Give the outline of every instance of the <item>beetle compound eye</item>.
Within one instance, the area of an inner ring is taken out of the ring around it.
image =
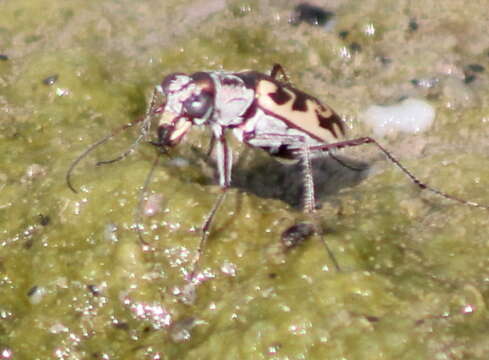
[[[197,95],[193,95],[189,98],[183,102],[183,106],[186,112],[190,117],[197,118],[203,118],[209,110],[212,105],[212,98],[210,94],[206,92],[202,92],[201,94]]]

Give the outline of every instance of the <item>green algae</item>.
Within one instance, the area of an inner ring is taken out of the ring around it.
[[[141,145],[131,157],[112,165],[96,167],[94,162],[113,158],[126,149],[137,134],[131,130],[99,148],[77,168],[72,181],[79,193],[73,194],[65,184],[65,173],[76,156],[99,138],[143,113],[151,90],[168,72],[251,68],[266,72],[274,62],[284,63],[295,85],[331,102],[342,114],[354,114],[366,104],[403,94],[394,84],[409,81],[419,68],[429,74],[442,56],[472,63],[481,57],[474,50],[464,59],[464,45],[431,43],[427,33],[405,35],[405,27],[396,28],[395,24],[421,14],[416,5],[411,15],[378,1],[338,9],[339,28],[351,29],[352,38],[341,41],[335,33],[305,26],[291,28],[285,20],[290,9],[239,1],[201,17],[198,2],[154,2],[103,1],[99,4],[19,1],[0,4],[1,35],[9,61],[0,63],[0,154],[0,293],[0,351],[12,351],[15,358],[205,359],[258,358],[368,359],[485,358],[488,342],[482,335],[487,329],[487,212],[461,206],[416,190],[402,174],[388,164],[358,185],[331,194],[319,212],[327,240],[344,271],[336,273],[318,237],[283,255],[278,244],[282,230],[307,217],[281,200],[261,198],[243,190],[232,189],[216,219],[202,265],[213,277],[198,287],[194,304],[184,305],[177,294],[185,285],[185,273],[199,240],[198,229],[218,194],[209,166],[200,159],[210,140],[205,132],[197,130],[172,155],[187,161],[183,166],[161,158],[149,190],[162,198],[163,211],[143,220],[145,240],[155,249],[142,252],[134,226],[140,190],[155,155],[150,145]],[[426,146],[426,152],[411,150],[404,137],[387,143],[413,172],[449,193],[483,202],[488,199],[484,116],[487,112],[487,78],[481,77],[476,87],[478,107],[442,110],[443,98],[432,102],[441,109],[431,133],[410,136]],[[455,23],[475,34],[485,25],[478,19],[450,5],[446,25],[437,8],[424,5],[423,19],[431,19],[437,30],[432,38],[453,35]],[[253,184],[255,163],[268,157],[236,147],[246,157],[238,172]],[[350,60],[338,58],[339,49],[353,41],[361,43],[363,51]],[[394,59],[393,70],[383,70],[374,59],[381,49]],[[408,45],[397,50],[392,42],[420,36],[409,43],[426,57],[413,56]],[[379,31],[372,39],[360,33],[366,23],[377,24]],[[364,135],[367,130],[357,120],[351,121],[353,135]],[[41,81],[54,74],[60,75],[56,83],[48,87]]]

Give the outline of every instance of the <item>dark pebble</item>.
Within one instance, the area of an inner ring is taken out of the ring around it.
[[[56,74],[49,76],[42,80],[43,84],[48,85],[48,86],[53,85],[57,81],[59,76]]]
[[[409,22],[409,30],[412,32],[414,32],[418,30],[419,26],[416,20],[412,19]]]
[[[40,225],[45,226],[47,226],[50,222],[51,220],[49,216],[47,215],[39,214],[39,221]]]
[[[297,25],[301,22],[305,22],[311,25],[316,26],[324,26],[334,15],[334,13],[323,9],[322,8],[305,3],[303,3],[296,6],[293,14],[290,20],[290,24]]]
[[[484,72],[485,70],[484,66],[483,66],[479,64],[471,64],[467,66],[468,70],[479,73]]]
[[[344,31],[340,31],[338,34],[338,36],[342,39],[346,39],[348,37],[349,33],[349,31],[345,30]]]
[[[305,241],[309,237],[314,233],[314,227],[312,224],[304,223],[300,223],[292,226],[287,229],[283,232],[281,237],[281,241],[285,249],[288,250],[293,248],[299,245]]]

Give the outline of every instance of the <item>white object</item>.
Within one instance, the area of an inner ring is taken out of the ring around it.
[[[368,108],[362,116],[366,124],[372,128],[375,136],[383,136],[399,132],[414,133],[414,134],[426,131],[431,126],[436,114],[434,107],[424,100],[411,98],[408,98],[397,104],[385,106],[373,105]]]

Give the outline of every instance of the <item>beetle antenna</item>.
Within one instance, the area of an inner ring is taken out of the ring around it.
[[[105,143],[123,131],[134,126],[136,124],[144,120],[144,118],[140,118],[134,122],[126,124],[91,145],[76,158],[71,164],[66,174],[66,182],[68,186],[74,193],[78,192],[73,185],[71,180],[72,174],[77,165],[94,150],[99,146]]]
[[[100,166],[110,164],[122,160],[132,153],[139,143],[145,138],[145,134],[140,134],[130,147],[124,152],[120,155],[115,158],[108,160],[97,161],[96,166]]]
[[[143,204],[147,193],[156,168],[161,156],[162,152],[158,152],[153,162],[149,172],[142,187],[140,191],[138,205],[138,209],[135,214],[134,220],[136,225],[138,235],[142,248],[146,250],[151,248],[151,246],[145,239],[141,227],[138,225],[142,223]]]
[[[159,113],[164,106],[163,104],[156,107],[156,103],[157,95],[162,91],[157,85],[153,92],[150,105],[145,115],[140,117],[135,121],[124,125],[98,141],[91,145],[74,160],[70,166],[66,174],[66,182],[68,186],[74,193],[78,192],[73,185],[71,180],[72,174],[77,165],[94,150],[100,145],[105,143],[120,133],[142,122],[140,135],[129,148],[129,149],[114,159],[96,162],[96,166],[113,163],[123,159],[128,156],[143,139],[147,138],[150,130],[151,120],[153,115]]]
[[[158,86],[154,88],[150,103],[145,115],[138,122],[142,121],[140,129],[140,134],[130,147],[120,155],[113,159],[100,161],[96,163],[96,166],[99,166],[114,163],[118,161],[122,160],[132,153],[142,140],[147,139],[149,135],[151,126],[151,122],[153,115],[157,113],[162,108],[164,104],[159,106],[155,110],[157,95],[161,91]]]

